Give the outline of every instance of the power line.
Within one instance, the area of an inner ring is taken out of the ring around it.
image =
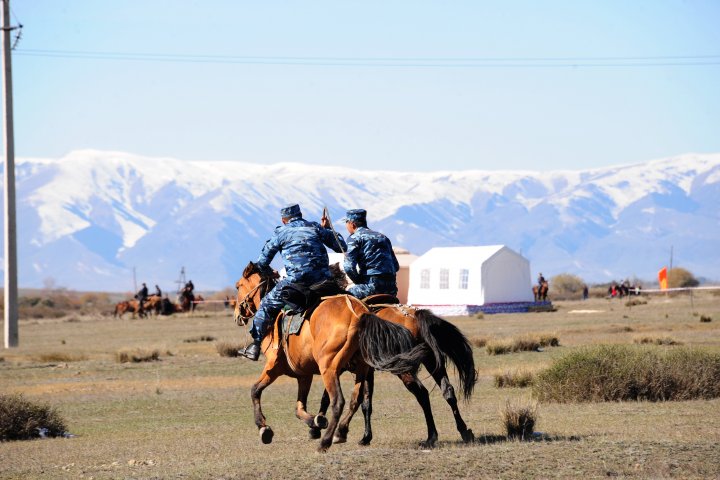
[[[542,68],[633,67],[693,66],[709,66],[720,65],[720,55],[651,56],[559,57],[360,57],[268,56],[249,56],[116,52],[59,50],[23,49],[16,51],[16,55],[22,56],[92,60],[197,63],[263,65],[357,67],[410,67],[433,68]]]

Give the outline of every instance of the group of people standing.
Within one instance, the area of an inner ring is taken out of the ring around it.
[[[347,210],[344,220],[349,237],[346,243],[342,235],[334,230],[328,217],[323,215],[319,223],[304,219],[299,205],[293,204],[280,209],[282,225],[277,227],[272,236],[265,244],[256,263],[262,270],[269,271],[271,262],[277,253],[281,253],[287,274],[262,300],[254,317],[250,332],[254,342],[240,352],[245,357],[257,362],[260,352],[260,345],[264,337],[271,328],[284,303],[281,299],[281,292],[286,285],[297,284],[308,286],[332,278],[326,247],[336,252],[345,254],[343,269],[354,284],[347,289],[351,295],[362,298],[375,294],[397,295],[396,274],[400,268],[389,239],[381,233],[370,229],[367,224],[367,212],[363,209]]]

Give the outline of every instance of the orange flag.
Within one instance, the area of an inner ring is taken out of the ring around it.
[[[668,288],[667,272],[667,267],[663,267],[658,273],[658,278],[661,291],[662,290],[664,290]]]

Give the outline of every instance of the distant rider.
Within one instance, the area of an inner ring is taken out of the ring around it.
[[[308,286],[321,281],[332,278],[330,270],[326,246],[339,253],[347,247],[341,235],[336,236],[329,228],[329,220],[323,216],[320,224],[303,219],[299,205],[293,204],[280,210],[282,225],[277,227],[272,236],[265,244],[256,263],[262,270],[270,271],[270,264],[276,254],[281,253],[288,277],[279,281],[274,288],[264,296],[253,319],[253,325],[250,331],[254,342],[239,353],[253,361],[258,360],[262,340],[273,324],[283,305],[280,295],[284,286],[294,282]]]
[[[162,292],[158,285],[156,283],[155,287],[155,291],[154,295],[155,295],[161,298],[162,296]]]

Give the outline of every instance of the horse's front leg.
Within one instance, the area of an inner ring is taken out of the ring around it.
[[[319,438],[319,434],[320,430],[326,428],[328,423],[324,415],[313,416],[307,412],[307,400],[310,390],[312,382],[312,375],[304,377],[298,377],[298,393],[296,409],[296,417],[303,421],[310,428],[311,432],[310,434],[311,438]],[[316,429],[318,433],[315,437],[313,433]]]
[[[252,387],[250,394],[253,405],[255,423],[259,430],[259,432],[262,443],[267,444],[271,443],[274,433],[270,427],[266,422],[266,418],[262,412],[261,403],[261,399],[262,391],[275,381],[280,376],[270,370],[264,370],[259,379]]]

